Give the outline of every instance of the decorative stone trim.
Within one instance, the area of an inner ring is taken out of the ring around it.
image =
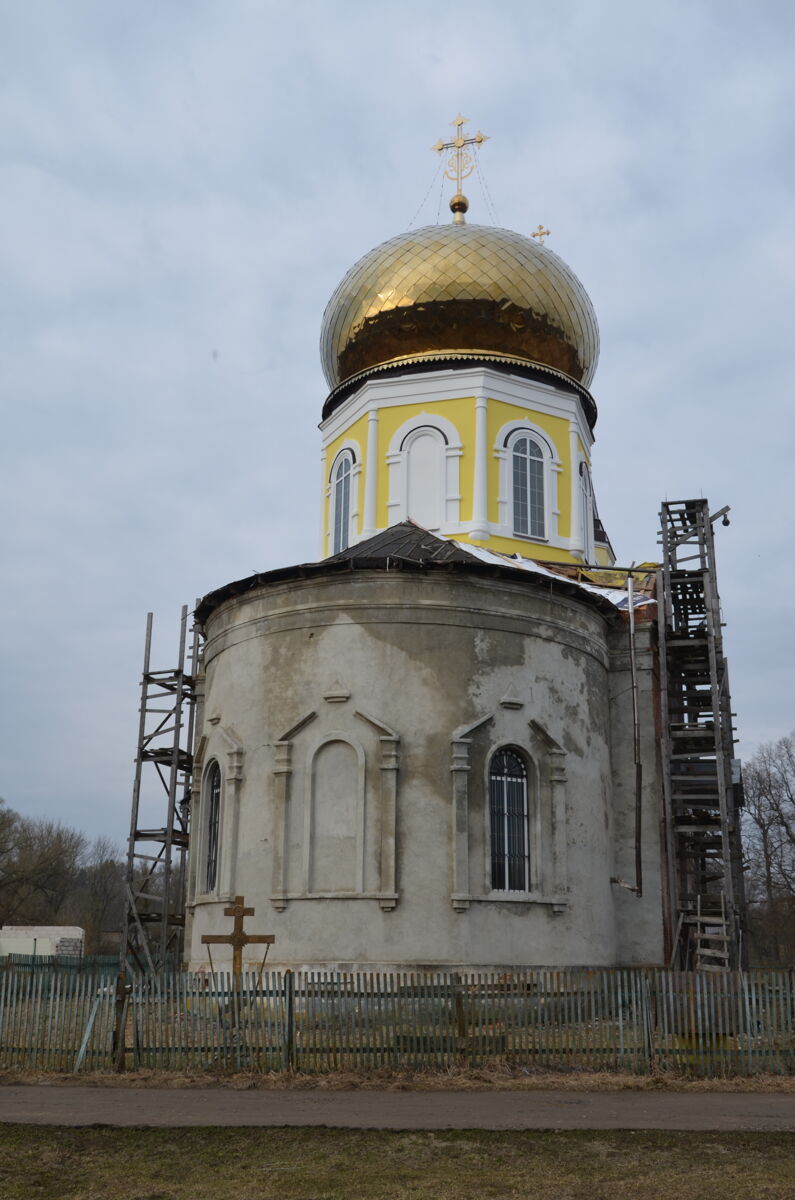
[[[461,912],[466,911],[470,904],[469,851],[469,777],[471,769],[469,755],[471,744],[470,735],[493,719],[492,713],[470,725],[456,730],[451,741],[451,769],[453,799],[452,816],[453,882],[451,901],[454,911]]]
[[[275,783],[273,801],[273,837],[272,862],[271,900],[277,911],[283,911],[287,907],[288,827],[287,817],[292,769],[292,741],[296,734],[316,719],[317,713],[313,711],[307,714],[280,738],[274,745],[275,758],[274,769]]]
[[[470,858],[470,794],[472,734],[497,719],[498,714],[492,711],[470,725],[456,730],[451,740],[452,817],[452,887],[450,899],[455,912],[465,912],[473,902],[512,903],[545,906],[556,916],[567,908],[566,817],[566,752],[537,720],[532,718],[527,723],[528,737],[526,750],[534,773],[535,802],[530,831],[532,891],[525,893],[489,892],[487,882],[482,892],[472,878]],[[485,754],[483,783],[484,819],[488,831],[488,762],[497,746],[493,745]],[[510,689],[500,702],[501,708],[510,712],[521,710],[525,703]],[[523,748],[524,739],[519,735],[516,744]]]
[[[220,715],[214,714],[207,721],[214,728],[213,737],[221,737],[226,749],[226,765],[221,768],[221,808],[219,824],[219,851],[217,885],[212,893],[200,892],[198,882],[206,851],[206,834],[203,809],[204,765],[208,757],[217,759],[221,767],[221,752],[210,746],[210,737],[202,734],[194,756],[191,789],[191,838],[192,842],[188,883],[188,896],[191,906],[202,900],[227,901],[235,895],[235,882],[238,851],[240,805],[245,751],[242,743],[232,727],[220,725]]]
[[[396,888],[396,850],[397,792],[399,761],[399,735],[374,717],[357,710],[355,716],[381,732],[379,739],[381,749],[380,776],[380,875],[379,904],[383,911],[393,911],[397,904],[398,896]]]
[[[566,807],[566,751],[537,720],[531,719],[528,727],[546,747],[547,771],[552,839],[552,888],[554,893],[562,897],[567,890],[568,883],[567,870]],[[565,909],[566,902],[562,900],[552,908],[556,915]]]
[[[222,777],[223,784],[221,833],[219,839],[219,877],[218,900],[232,900],[236,893],[236,869],[238,858],[238,849],[241,793],[243,780],[244,748],[234,729],[219,724],[218,732],[227,746],[227,765]]]
[[[378,732],[380,749],[378,803],[378,812],[371,815],[380,833],[377,890],[365,890],[364,868],[365,836],[368,821],[364,747],[353,737],[350,729],[325,729],[306,753],[303,804],[303,844],[301,869],[302,891],[289,891],[289,807],[293,801],[294,743],[295,737],[317,719],[318,712],[309,713],[284,734],[274,745],[273,846],[271,900],[277,911],[283,911],[291,900],[328,898],[349,899],[377,899],[384,912],[394,910],[399,898],[396,885],[396,858],[397,786],[399,763],[399,735],[382,721],[362,711],[355,710],[353,716]],[[313,891],[311,875],[312,821],[312,763],[319,750],[330,741],[344,741],[355,750],[359,763],[357,811],[356,891]],[[324,699],[327,703],[346,703],[351,693],[335,680]]]
[[[193,757],[190,800],[190,850],[188,859],[187,906],[192,909],[196,900],[198,872],[201,853],[201,815],[202,811],[201,800],[201,791],[204,761],[208,740],[206,735],[201,735]]]

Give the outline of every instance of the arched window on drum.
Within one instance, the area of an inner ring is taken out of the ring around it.
[[[445,521],[446,438],[439,428],[429,425],[416,428],[407,435],[401,447],[406,457],[406,471],[405,480],[407,517],[429,530],[435,531],[440,529]]]
[[[346,450],[341,453],[334,464],[332,475],[332,511],[333,553],[337,554],[348,547],[350,543],[351,505],[351,492],[354,461],[352,453]]]
[[[502,747],[493,754],[489,769],[489,797],[490,867],[491,887],[493,891],[528,892],[532,889],[530,874],[528,767],[523,754],[511,747]]]
[[[545,538],[547,525],[546,502],[545,459],[543,449],[537,440],[527,431],[519,430],[510,439],[508,446],[510,454],[510,468],[513,532],[518,535],[536,538]]]
[[[221,771],[217,762],[213,762],[208,769],[205,781],[205,806],[206,812],[204,870],[204,892],[209,893],[215,892],[218,875],[220,819],[221,789]]]

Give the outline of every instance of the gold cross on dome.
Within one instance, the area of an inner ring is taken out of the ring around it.
[[[534,238],[538,238],[540,244],[543,245],[545,237],[550,235],[550,230],[546,228],[541,224],[539,224],[536,230],[530,235]]]
[[[475,162],[471,155],[467,152],[466,147],[474,145],[479,146],[487,140],[487,136],[478,131],[473,137],[465,138],[463,128],[464,124],[468,123],[468,118],[460,114],[450,123],[456,128],[456,134],[454,138],[446,142],[440,139],[430,148],[440,154],[448,150],[452,151],[444,175],[455,182],[457,193],[461,192],[462,181],[473,173],[475,166]]]

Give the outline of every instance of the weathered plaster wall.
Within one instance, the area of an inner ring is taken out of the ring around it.
[[[616,895],[609,878],[625,868],[629,838],[624,796],[614,813],[614,788],[626,789],[625,745],[610,757],[611,695],[623,730],[623,703],[611,684],[608,620],[586,602],[553,594],[546,586],[449,574],[370,570],[269,584],[223,604],[208,618],[190,873],[188,953],[194,968],[208,961],[200,934],[229,931],[223,904],[236,892],[257,909],[247,928],[277,935],[268,963],[285,965],[462,966],[612,964],[630,952],[645,961],[659,957],[659,913],[631,939],[616,907],[655,901]],[[486,778],[491,751],[506,743],[522,748],[531,762],[532,881],[528,895],[490,894]],[[204,820],[201,775],[213,758],[223,771],[219,885],[212,896],[201,893]],[[215,966],[229,962],[231,951],[213,949]],[[261,957],[253,946],[243,956],[253,964]],[[649,875],[657,851],[649,845]]]
[[[617,940],[620,960],[624,965],[665,962],[666,879],[664,850],[663,803],[659,757],[660,737],[659,724],[656,626],[645,618],[656,615],[656,608],[641,609],[636,627],[635,656],[638,702],[641,778],[641,897],[624,887],[614,884]],[[615,857],[616,877],[626,884],[635,884],[636,779],[629,624],[626,614],[611,630],[609,640],[611,669],[610,674],[611,750]]]

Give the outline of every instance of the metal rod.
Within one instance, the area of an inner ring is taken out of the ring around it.
[[[169,919],[171,915],[172,903],[171,892],[172,852],[182,729],[182,707],[188,607],[184,604],[181,611],[178,664],[175,674],[175,699],[173,734],[168,789],[168,801],[163,876],[163,892],[164,896],[163,915],[160,933],[160,962],[165,965],[169,943]]]
[[[186,672],[188,606],[182,606],[177,667],[164,671],[151,671],[152,613],[147,616],[146,636],[126,878],[127,900],[124,935],[120,953],[120,969],[124,970],[128,953],[149,970],[165,965],[170,951],[179,951],[184,925],[185,895],[185,861],[189,836],[189,805],[194,727],[195,675],[198,653],[198,628],[194,625],[190,656],[190,673]],[[158,828],[140,828],[140,807],[145,765],[168,796],[164,824]],[[139,860],[152,864],[136,885],[136,870]],[[156,855],[143,851],[142,843],[160,843]],[[182,745],[187,734],[187,747]]]
[[[635,771],[635,894],[639,899],[642,895],[642,797],[643,772],[641,754],[639,704],[636,654],[636,637],[634,603],[634,588],[633,577],[631,573],[627,577],[629,621],[630,670],[632,690],[633,734],[633,747]]]
[[[138,746],[135,763],[127,862],[125,881],[127,886],[127,902],[124,927],[120,944],[120,969],[125,971],[134,902],[132,895],[132,887],[134,879],[134,856],[138,823],[142,771],[143,761],[142,748],[145,738],[153,613],[149,611],[146,620],[145,642],[139,713]]]

